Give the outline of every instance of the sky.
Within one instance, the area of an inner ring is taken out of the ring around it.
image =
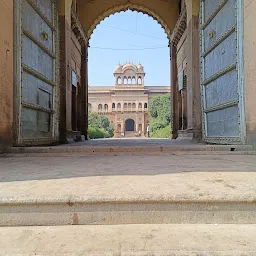
[[[145,86],[170,86],[170,53],[168,45],[168,40],[165,31],[158,22],[148,15],[137,12],[127,11],[125,12],[117,13],[103,20],[94,30],[90,40],[90,45],[88,57],[89,65],[89,86],[105,86],[114,85],[114,78],[113,73],[117,64],[124,64],[127,62],[131,62],[135,64],[143,64],[146,75],[145,80]]]

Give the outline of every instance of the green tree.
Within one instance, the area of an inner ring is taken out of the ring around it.
[[[90,111],[89,110],[88,117],[88,124],[91,130],[91,134],[95,134],[95,131],[97,131],[97,138],[104,135],[105,138],[106,136],[106,134],[104,133],[100,133],[99,130],[105,131],[109,136],[109,137],[113,137],[114,135],[114,128],[112,124],[111,124],[109,120],[106,116],[100,115],[94,112]],[[96,138],[94,135],[92,136]]]
[[[163,137],[166,138],[166,134],[169,132],[170,128],[171,116],[171,94],[169,93],[164,95],[159,95],[152,97],[152,98],[149,102],[150,125],[153,137],[156,134],[158,138],[160,135],[165,134]],[[163,129],[164,129],[165,133],[159,131]],[[156,132],[157,131],[158,131],[160,132]]]
[[[171,114],[170,93],[163,95],[159,95],[152,97],[152,98],[149,103],[149,109],[150,117],[151,123],[150,121],[151,130],[152,132],[166,127],[166,126],[170,125],[171,119]]]

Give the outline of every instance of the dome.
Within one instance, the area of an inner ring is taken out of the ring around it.
[[[137,72],[137,66],[133,64],[129,63],[127,64],[125,64],[122,69],[124,70],[122,71],[128,70],[126,69],[130,69],[136,72]]]
[[[115,73],[119,73],[122,72],[122,66],[119,64],[116,66]]]
[[[137,67],[139,72],[144,72],[144,68],[140,63]]]

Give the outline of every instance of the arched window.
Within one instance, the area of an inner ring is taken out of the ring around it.
[[[92,108],[92,104],[90,103],[88,103],[88,109],[91,110]]]
[[[122,80],[121,77],[118,77],[117,81],[117,85],[118,83],[119,85],[122,84]]]
[[[115,109],[115,103],[112,103],[112,109]]]
[[[117,109],[120,110],[121,110],[121,104],[119,102],[117,105]]]
[[[141,109],[142,109],[142,103],[139,103],[138,108]]]
[[[124,109],[127,110],[127,103],[124,103]]]
[[[144,103],[144,109],[147,109],[148,108],[148,104],[146,103]]]
[[[135,85],[136,84],[136,80],[135,77],[132,77],[132,84]]]
[[[131,103],[128,103],[128,109],[131,109],[132,105]]]
[[[132,109],[136,109],[136,103],[133,103],[132,105]]]
[[[141,85],[142,83],[142,78],[140,77],[138,77],[138,84]]]
[[[102,104],[99,104],[98,107],[98,111],[101,112],[102,110]]]
[[[124,84],[127,85],[128,83],[127,77],[124,77]]]
[[[107,112],[108,110],[108,104],[105,104],[104,107],[104,111]]]
[[[132,78],[130,77],[128,77],[128,84],[131,85],[132,83]]]

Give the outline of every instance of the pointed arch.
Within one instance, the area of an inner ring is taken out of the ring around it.
[[[161,26],[165,32],[168,39],[169,39],[171,34],[171,30],[165,21],[157,14],[152,10],[144,6],[139,5],[128,2],[127,4],[115,6],[102,13],[97,17],[89,28],[88,31],[88,38],[89,40],[91,36],[96,27],[105,19],[110,16],[115,14],[118,13],[129,10],[134,11],[141,12],[148,15],[158,22]]]

